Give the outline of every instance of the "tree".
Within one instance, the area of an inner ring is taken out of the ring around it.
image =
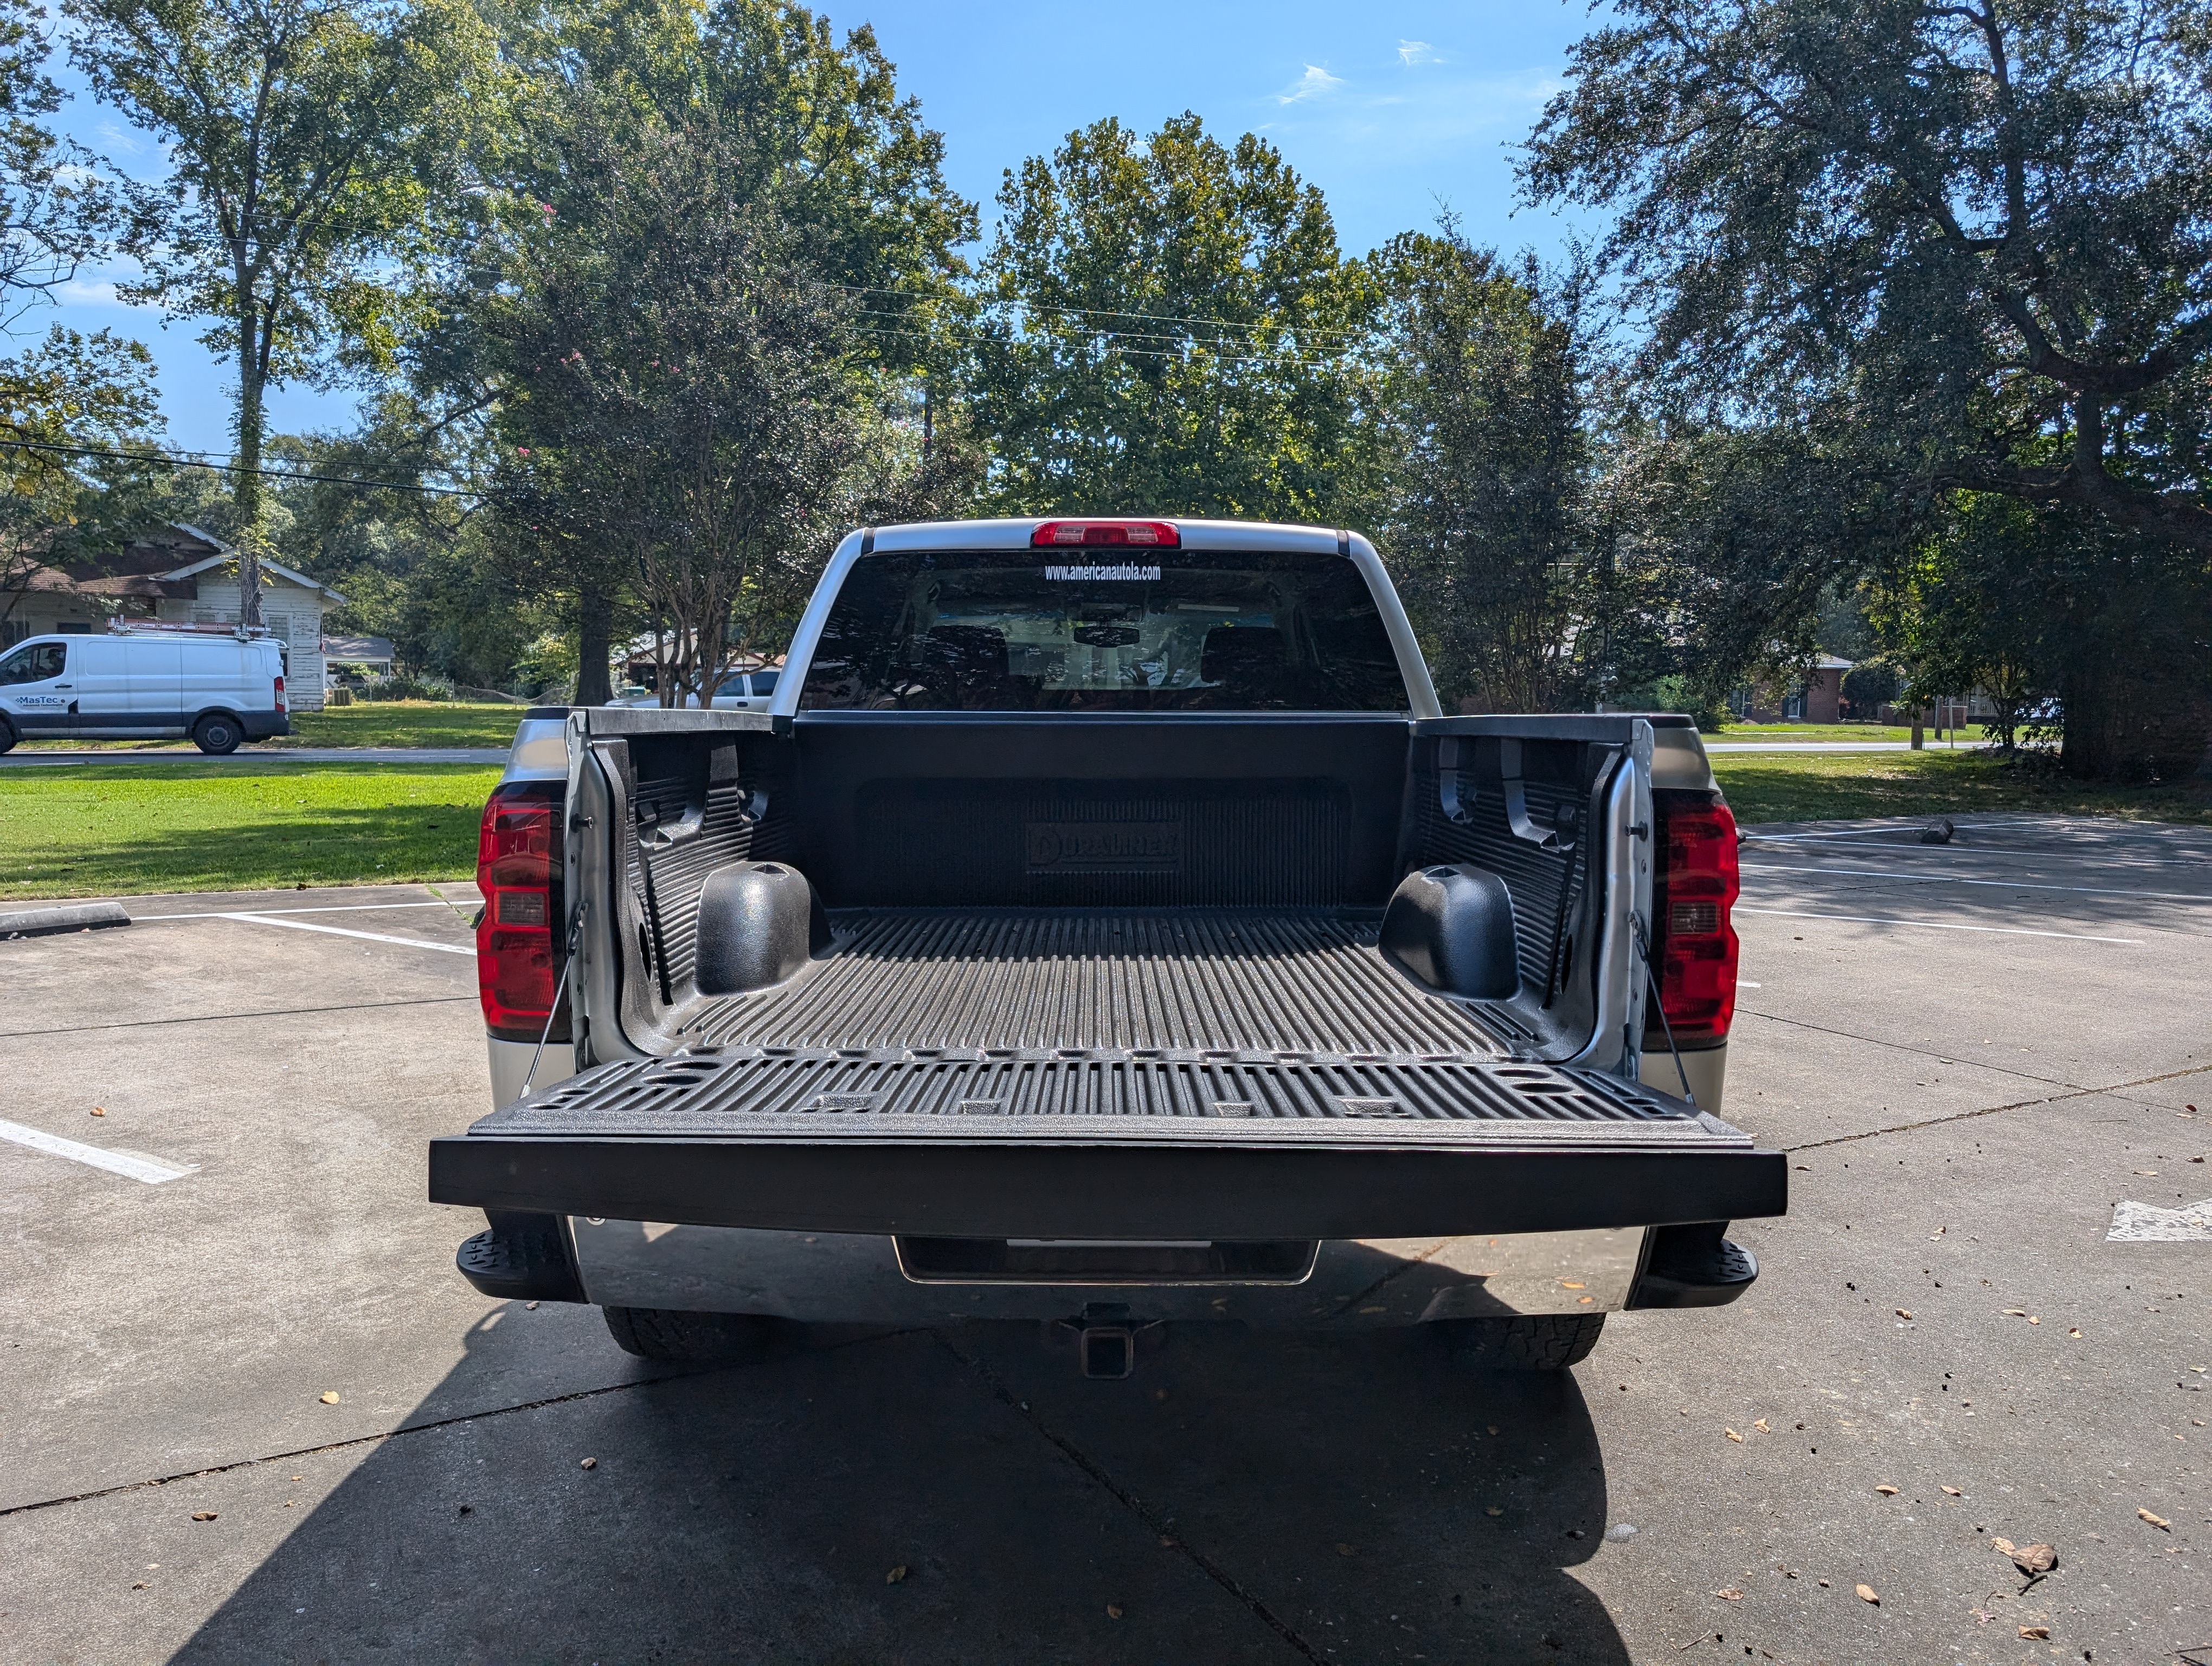
[[[1406,234],[1394,239],[1369,262],[1380,299],[1374,447],[1379,473],[1378,538],[1407,599],[1443,697],[1488,711],[1551,710],[1583,703],[1592,641],[1576,628],[1589,617],[1592,570],[1583,516],[1589,457],[1582,421],[1575,330],[1571,318],[1548,314],[1533,269],[1513,274],[1446,225],[1439,234]]]
[[[145,500],[149,477],[167,472],[150,459],[136,460],[161,427],[150,356],[142,345],[100,331],[88,337],[56,325],[39,348],[0,361],[0,388],[11,389],[14,402],[9,429],[22,447],[0,450],[0,624],[12,617],[28,592],[37,584],[59,582],[58,563],[96,553],[113,542]]]
[[[25,0],[0,0],[0,305],[9,306],[38,298],[73,277],[82,262],[96,252],[116,222],[117,195],[96,171],[96,160],[81,146],[56,136],[44,121],[60,107],[63,94],[45,70],[49,52],[43,9]]]
[[[657,623],[663,699],[712,695],[726,668],[728,642],[751,619],[786,615],[835,540],[830,521],[856,493],[861,429],[920,365],[914,312],[945,290],[974,216],[939,175],[941,149],[863,29],[836,43],[823,22],[795,5],[731,0],[712,13],[579,10],[551,15],[522,50],[535,69],[526,122],[535,164],[520,174],[466,272],[468,338],[449,359],[488,398],[496,511],[518,564],[573,582],[585,644],[578,698],[606,659],[592,627],[621,581]]]
[[[1352,432],[1353,361],[1366,302],[1359,272],[1340,262],[1333,224],[1320,191],[1302,182],[1273,147],[1250,133],[1225,148],[1187,112],[1145,141],[1112,118],[1072,134],[1051,158],[1032,157],[1007,174],[999,198],[1003,214],[969,316],[975,419],[993,448],[988,493],[1006,513],[1127,511],[1319,521],[1336,516],[1348,482],[1343,455]]]
[[[1573,52],[1571,85],[1549,105],[1522,164],[1528,192],[1619,210],[1606,251],[1651,329],[1644,360],[1653,392],[1717,423],[1775,426],[1809,454],[1929,516],[1955,490],[1979,491],[2069,516],[2083,541],[2144,538],[2188,553],[2166,570],[2196,591],[2207,584],[2212,519],[2203,487],[2212,331],[2212,173],[2203,166],[2212,30],[2191,0],[1630,0]],[[2069,696],[2068,767],[2094,775],[2121,768],[2094,720],[2076,732],[2072,711],[2124,702],[2127,660],[2108,664],[2104,690]]]
[[[461,199],[475,125],[496,94],[491,37],[465,0],[65,0],[72,58],[99,96],[164,142],[173,169],[161,190],[142,193],[135,252],[144,276],[118,288],[125,300],[160,303],[171,317],[217,319],[203,337],[237,373],[234,488],[244,623],[258,623],[265,394],[291,380],[328,378],[340,347],[376,361],[389,355],[394,331],[394,264],[414,253],[428,227]]]

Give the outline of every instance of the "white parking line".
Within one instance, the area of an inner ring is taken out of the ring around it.
[[[1808,876],[1839,875],[1890,879],[1906,885],[1956,885],[2028,891],[2038,891],[2212,903],[2212,895],[2202,893],[2163,893],[2123,888],[2100,888],[1968,878],[1948,875],[1920,875],[1885,871],[1751,863],[1739,863],[1742,870]]]
[[[1923,928],[2003,934],[2015,934],[2140,946],[2140,940],[2056,931],[1985,926],[1875,916],[1856,916],[1744,907],[1738,903],[1732,912],[1796,919],[1821,920],[1859,923],[1875,923]]]
[[[210,916],[307,932],[331,934],[472,957],[477,952],[474,945],[460,946],[386,934],[358,931],[301,921],[249,913],[239,912]]]
[[[260,909],[252,911],[257,916],[447,908],[457,906],[452,903],[433,901],[356,905],[324,905],[307,908]],[[157,921],[234,918],[242,917],[237,911],[204,911],[152,915],[133,915],[133,923],[147,923]]]
[[[174,1165],[105,1150],[10,1122],[0,1121],[0,1138],[46,1153],[62,1157],[151,1184],[159,1184],[195,1172],[194,1165]]]

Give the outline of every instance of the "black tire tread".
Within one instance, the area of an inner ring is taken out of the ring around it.
[[[244,738],[243,726],[234,718],[214,714],[201,717],[195,724],[191,735],[194,744],[204,753],[217,756],[226,756],[236,751]],[[211,725],[227,728],[234,738],[228,745],[212,745],[207,737]]]
[[[1598,1344],[1604,1322],[1605,1315],[1553,1314],[1438,1322],[1455,1363],[1469,1370],[1565,1371],[1585,1359]]]
[[[607,1305],[602,1309],[609,1331],[618,1347],[635,1356],[660,1362],[693,1363],[757,1360],[764,1356],[775,1322],[758,1316]]]

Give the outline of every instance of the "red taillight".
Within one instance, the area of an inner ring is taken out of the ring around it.
[[[519,781],[496,787],[485,808],[480,827],[477,881],[483,904],[476,931],[480,998],[489,1033],[505,1039],[536,1042],[547,1032],[547,1018],[553,1014],[565,948],[559,935],[562,923],[564,782]],[[564,1003],[550,1038],[568,1040]]]
[[[1038,525],[1032,535],[1032,547],[1048,548],[1103,546],[1180,547],[1179,530],[1171,524],[1158,521],[1049,520]]]
[[[1705,793],[1662,789],[1654,793],[1662,864],[1656,887],[1653,955],[1659,971],[1660,1005],[1677,1045],[1709,1045],[1725,1040],[1733,1018],[1740,946],[1729,917],[1740,885],[1735,824],[1729,806]],[[1647,1043],[1664,1044],[1665,1033],[1655,1013],[1647,1024]]]
[[[274,709],[278,712],[283,712],[287,709],[286,703],[284,678],[280,674],[275,678],[274,690]]]

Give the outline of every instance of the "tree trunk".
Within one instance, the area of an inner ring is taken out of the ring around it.
[[[1924,749],[1923,714],[1923,708],[1917,705],[1912,708],[1910,731],[1910,750],[1918,751]]]
[[[580,660],[573,701],[577,705],[605,705],[613,696],[610,669],[611,652],[610,617],[612,601],[602,592],[587,587],[579,593]]]
[[[262,624],[260,587],[260,555],[265,535],[261,469],[264,431],[264,386],[255,317],[250,301],[241,310],[239,321],[240,391],[237,424],[236,472],[234,477],[234,506],[238,517],[237,552],[239,563],[241,627],[258,628]]]

